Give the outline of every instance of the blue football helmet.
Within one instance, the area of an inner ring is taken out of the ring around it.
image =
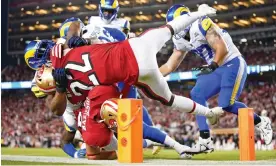
[[[169,22],[173,20],[177,17],[182,15],[189,14],[190,12],[189,8],[183,5],[178,4],[171,6],[168,10],[166,16],[166,21]],[[175,36],[181,37],[185,36],[189,31],[191,27],[191,25],[189,25],[186,29],[177,35]],[[180,35],[182,36],[179,36]]]
[[[72,23],[77,21],[80,22],[80,26],[81,30],[84,26],[84,23],[78,18],[72,17],[70,18],[65,20],[62,24],[59,29],[60,35],[61,38],[65,38],[67,35],[67,31],[68,33],[69,28]]]
[[[119,11],[119,4],[118,0],[101,0],[99,6],[99,15],[102,19],[103,20],[107,23],[109,23],[115,19],[116,18]]]
[[[42,66],[44,64],[46,64],[49,59],[49,54],[51,49],[55,44],[53,41],[49,40],[33,40],[35,41],[31,41],[26,47],[24,53],[25,51],[24,57],[26,64],[31,68],[35,70],[36,70]]]

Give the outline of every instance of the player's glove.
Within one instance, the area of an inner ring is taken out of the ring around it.
[[[68,44],[69,48],[73,48],[83,46],[88,45],[87,41],[83,38],[78,36],[73,36],[69,39]]]
[[[192,71],[196,71],[198,70],[201,71],[197,74],[195,75],[198,76],[208,74],[214,71],[219,67],[217,63],[213,61],[210,65],[204,65],[200,67],[194,68],[192,68]]]
[[[68,80],[66,76],[66,70],[63,68],[58,68],[54,70],[52,70],[52,74],[54,79],[56,83],[56,91],[62,93],[66,92],[66,88],[67,86]]]
[[[205,15],[212,17],[212,16],[216,16],[216,9],[215,9],[211,7],[206,4],[201,4],[198,8],[198,12],[200,12],[204,14]]]
[[[86,149],[80,149],[76,151],[74,155],[74,158],[85,158],[86,154]]]

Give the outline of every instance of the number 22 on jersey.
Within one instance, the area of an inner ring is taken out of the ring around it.
[[[93,67],[91,59],[89,53],[83,53],[81,56],[83,63],[74,62],[68,61],[65,67],[69,72],[67,76],[68,80],[71,82],[69,86],[73,93],[77,96],[81,96],[83,94],[77,89],[86,90],[91,90],[93,86],[95,86],[99,85],[99,80],[98,82],[97,76],[95,72],[90,72],[88,71],[93,71]],[[73,72],[76,73],[76,71],[83,75],[86,73],[90,82],[83,82],[83,80],[79,80],[72,74]]]

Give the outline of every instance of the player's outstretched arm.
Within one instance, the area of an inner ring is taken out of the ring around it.
[[[74,22],[70,25],[70,26],[66,36],[66,41],[64,45],[64,49],[69,48],[68,41],[69,43],[69,39],[70,39],[74,36],[79,36],[80,38],[81,30],[80,22],[76,21]]]
[[[165,64],[162,65],[159,69],[163,76],[166,76],[172,72],[176,70],[185,57],[187,53],[187,51],[182,51],[175,49],[174,49],[173,53]]]
[[[67,101],[66,97],[66,93],[64,93],[56,92],[54,97],[53,98],[50,103],[50,109],[54,114],[58,116],[62,116],[66,108]]]
[[[53,70],[52,71],[52,75],[55,81],[56,87],[56,91],[55,95],[52,100],[50,104],[50,110],[55,114],[59,116],[62,116],[65,110],[67,103],[66,93],[66,89],[68,84],[68,80],[66,74],[66,69],[62,68],[57,68]]]
[[[213,25],[207,30],[206,37],[207,41],[209,44],[213,49],[215,53],[215,56],[213,62],[217,63],[219,65],[221,64],[224,58],[227,55],[228,51],[225,42],[218,32],[218,27],[215,26],[217,25]]]

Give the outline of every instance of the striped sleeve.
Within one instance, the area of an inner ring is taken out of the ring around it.
[[[60,63],[62,59],[63,50],[62,49],[62,45],[60,44],[56,44],[51,50],[50,57],[52,64],[52,65],[54,68],[58,68],[61,66],[58,66],[62,63]]]

